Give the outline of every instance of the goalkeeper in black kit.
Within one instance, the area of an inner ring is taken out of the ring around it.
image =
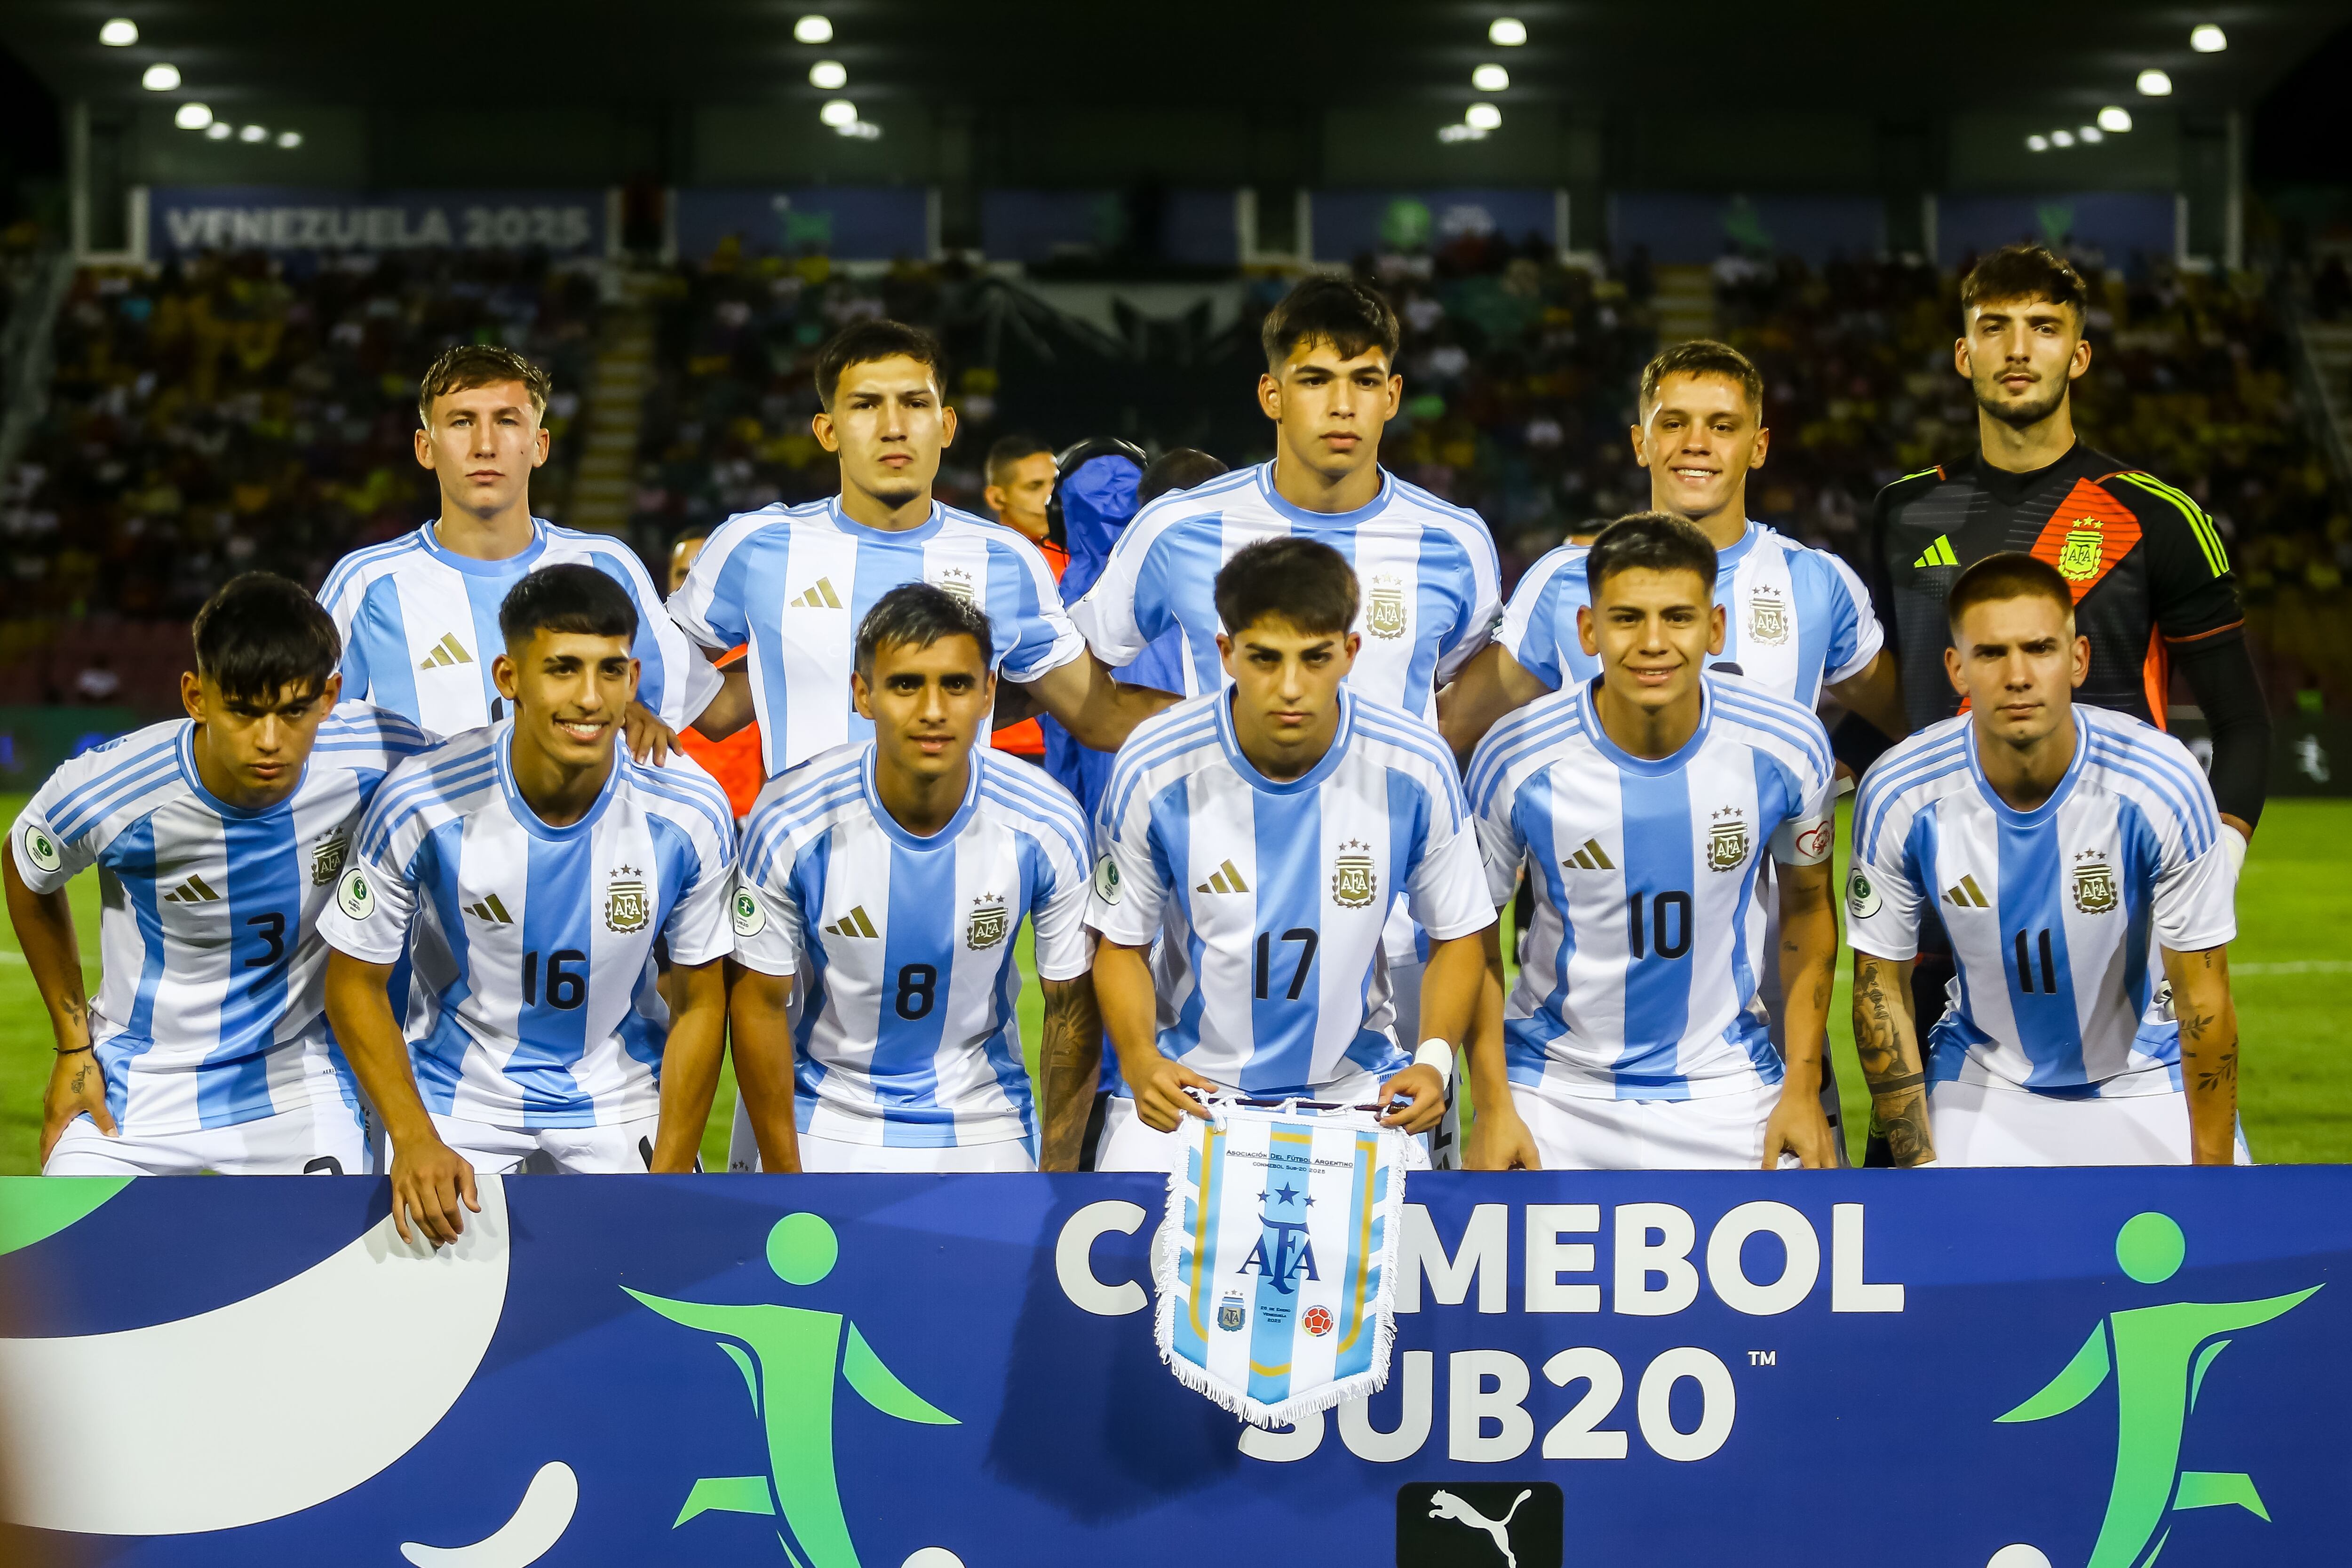
[[[2210,773],[2233,879],[2258,821],[2266,789],[2272,728],[2245,637],[2234,578],[2218,530],[2192,498],[2161,479],[2081,443],[2074,431],[2069,391],[2089,366],[2093,347],[2084,336],[2087,288],[2073,266],[2041,247],[2020,243],[1987,254],[1961,283],[1962,331],[1954,357],[1978,401],[1979,452],[1972,461],[1908,474],[1878,496],[1869,532],[1871,589],[1898,660],[1907,719],[1914,731],[1953,715],[1961,705],[1943,666],[1949,637],[1945,596],[1963,570],[1993,552],[2027,552],[2054,566],[2073,590],[2078,629],[2090,642],[2090,670],[2075,699],[2165,726],[2171,673],[2177,669],[2206,717],[2213,750]],[[1925,933],[1912,983],[1918,1018],[1939,1017],[1952,966],[1939,931]],[[1840,742],[1859,739],[1851,723]]]

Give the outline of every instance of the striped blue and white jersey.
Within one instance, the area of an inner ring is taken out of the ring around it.
[[[1783,1071],[1756,993],[1762,966],[1775,963],[1757,889],[1765,849],[1784,864],[1819,864],[1831,854],[1833,762],[1826,735],[1811,710],[1730,675],[1704,675],[1702,721],[1691,739],[1672,756],[1652,762],[1625,752],[1604,733],[1591,685],[1580,683],[1515,712],[1491,731],[1474,754],[1468,784],[1495,901],[1509,900],[1523,865],[1535,889],[1535,914],[1517,985],[1506,1011],[1506,1053],[1512,1081],[1591,1098],[1688,1100],[1780,1082]]]
[[[656,987],[656,940],[666,938],[672,962],[691,968],[725,956],[732,945],[728,922],[734,842],[732,816],[722,789],[687,757],[674,755],[664,767],[640,766],[617,746],[614,769],[593,807],[573,825],[548,826],[521,797],[512,772],[510,721],[457,735],[404,764],[379,791],[320,928],[331,944],[368,963],[392,963],[408,950],[414,969],[404,1026],[418,1088],[428,1110],[464,1120],[522,1129],[613,1125],[655,1115],[669,1015]]]
[[[1957,964],[1945,1013],[1928,1033],[1931,1079],[2103,1097],[2172,1092],[2181,1087],[2178,1030],[2163,980],[2161,949],[2197,952],[2234,940],[2233,883],[2218,837],[2223,830],[2206,775],[2179,740],[2127,715],[2074,704],[2075,754],[2053,795],[2033,812],[2019,812],[1998,796],[1981,772],[1974,721],[1964,713],[1918,731],[1871,767],[1857,795],[1848,902],[1854,949],[1897,962],[1915,957],[1922,923],[1940,917]]]
[[[1322,761],[1295,781],[1268,781],[1241,752],[1225,692],[1193,698],[1147,720],[1120,750],[1099,811],[1090,924],[1110,942],[1139,948],[1162,938],[1155,961],[1159,1049],[1226,1089],[1255,1096],[1309,1095],[1364,1071],[1385,1075],[1406,1067],[1418,1019],[1395,1020],[1381,933],[1395,889],[1412,917],[1439,941],[1474,934],[1494,922],[1455,763],[1436,733],[1417,717],[1343,691],[1335,738]]]
[[[187,720],[147,727],[65,763],[40,789],[14,825],[14,858],[28,889],[50,893],[94,864],[100,870],[100,988],[91,1005],[89,1030],[106,1081],[108,1110],[125,1132],[163,1136],[243,1123],[309,1104],[331,1083],[356,1118],[357,1088],[331,1038],[323,1011],[326,951],[317,928],[363,813],[393,766],[426,747],[427,737],[401,716],[346,701],[320,723],[301,781],[285,802],[257,813],[217,799],[201,782],[194,750],[195,725]]]
[[[853,1143],[931,1148],[1024,1140],[1035,1150],[1037,1128],[1016,1008],[1022,981],[1013,940],[1024,917],[1034,919],[1036,970],[1045,981],[1073,980],[1087,972],[1088,831],[1076,802],[1037,767],[1004,753],[975,747],[965,796],[954,817],[934,836],[916,837],[891,817],[876,791],[872,742],[823,752],[772,784],[746,827],[734,918],[737,961],[763,973],[795,976],[795,1115],[800,1131]]]
[[[1187,697],[1221,689],[1226,683],[1215,640],[1221,626],[1213,601],[1214,576],[1234,552],[1263,540],[1296,535],[1328,543],[1349,561],[1359,577],[1360,651],[1347,680],[1355,694],[1433,721],[1435,692],[1489,639],[1500,613],[1499,566],[1492,537],[1480,517],[1385,472],[1376,500],[1352,513],[1323,514],[1298,508],[1275,491],[1271,461],[1158,499],[1136,516],[1116,542],[1101,576],[1071,613],[1076,624],[1104,665],[1123,668],[1166,632],[1179,634]]]
[[[1851,567],[1832,552],[1806,547],[1752,520],[1739,542],[1719,552],[1715,602],[1726,614],[1726,647],[1709,661],[1734,663],[1751,682],[1811,708],[1818,704],[1823,689],[1866,671],[1884,644],[1884,633],[1865,588]],[[1521,666],[1555,689],[1598,676],[1598,659],[1581,651],[1577,611],[1591,602],[1585,566],[1589,547],[1563,544],[1540,558],[1520,579],[1496,637]]]
[[[499,606],[517,581],[537,567],[563,563],[589,563],[620,583],[635,605],[640,626],[632,651],[641,663],[638,699],[673,728],[682,728],[702,710],[719,688],[719,679],[665,613],[660,595],[636,554],[618,540],[533,521],[534,540],[521,553],[490,562],[459,555],[442,548],[430,523],[395,540],[353,552],[336,564],[317,594],[343,639],[343,695],[402,713],[438,737],[472,730],[507,716],[490,675],[491,661],[505,647],[498,624]]]
[[[780,504],[734,516],[714,533],[668,607],[677,625],[704,647],[724,649],[749,643],[748,665],[766,767],[772,778],[832,747],[871,739],[874,726],[853,710],[849,687],[856,630],[876,601],[893,588],[928,581],[983,609],[989,619],[998,668],[1005,678],[1024,684],[1082,656],[1085,645],[1067,619],[1052,571],[1032,542],[1009,528],[934,502],[929,521],[896,533],[866,528],[842,513],[837,497],[790,508]]]

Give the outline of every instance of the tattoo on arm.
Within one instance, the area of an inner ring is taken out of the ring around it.
[[[1047,1168],[1064,1168],[1076,1158],[1098,1084],[1103,1037],[1099,1006],[1090,978],[1083,978],[1046,990],[1039,1061],[1046,1119],[1042,1140]]]
[[[1933,1144],[1929,1123],[1924,1065],[1905,996],[1889,996],[1889,965],[1867,962],[1857,964],[1854,1008],[1854,1035],[1857,1052],[1873,1100],[1874,1120],[1888,1140],[1895,1163],[1905,1166],[1933,1156]]]

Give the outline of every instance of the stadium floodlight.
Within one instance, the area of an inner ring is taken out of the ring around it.
[[[867,141],[877,140],[884,134],[882,129],[878,124],[860,120],[835,127],[837,133],[847,138]]]
[[[2227,36],[2220,26],[2212,24],[2202,24],[2193,28],[2189,37],[2189,45],[2196,52],[2211,54],[2224,51],[2228,47]]]
[[[1503,118],[1498,108],[1492,103],[1479,102],[1468,106],[1464,117],[1464,122],[1472,128],[1484,132],[1490,132],[1499,129]]]
[[[290,150],[298,148],[302,145],[304,139],[300,132],[289,130],[279,132],[276,139],[276,145],[282,149]]]
[[[846,85],[847,74],[845,68],[840,61],[822,60],[811,65],[808,77],[811,85],[822,90],[830,91],[839,90]]]
[[[224,121],[215,120],[206,128],[204,133],[207,140],[220,141],[232,137],[236,129]]]
[[[820,110],[820,119],[824,124],[838,128],[856,122],[858,116],[855,104],[848,100],[833,100],[825,103]]]
[[[174,113],[174,124],[180,129],[191,131],[204,131],[214,122],[213,113],[206,104],[196,100],[180,104]]]
[[[1441,126],[1437,132],[1437,139],[1443,143],[1453,143],[1483,140],[1488,132],[1462,121]]]
[[[2076,128],[2074,133],[2079,142],[2085,144],[2098,144],[2104,141],[2105,135],[2096,125],[2085,124]]]
[[[821,15],[808,15],[799,17],[793,27],[793,36],[796,41],[804,44],[824,44],[831,41],[834,36],[833,26],[828,18]]]
[[[1499,64],[1486,63],[1475,68],[1471,80],[1475,89],[1486,92],[1502,92],[1509,88],[1508,71]]]
[[[2060,148],[2072,147],[2074,143],[2074,135],[2070,132],[2060,128],[2050,133],[2049,140],[2052,145]]]
[[[2036,133],[2026,136],[2025,142],[2030,151],[2038,153],[2048,151],[2050,143],[2048,138],[2041,134]]]
[[[178,89],[182,82],[181,74],[176,67],[167,62],[157,62],[147,67],[142,77],[142,86],[150,91],[170,91]]]
[[[1516,18],[1503,17],[1492,21],[1488,30],[1489,42],[1498,47],[1518,47],[1526,44],[1528,34],[1524,22]]]
[[[2159,97],[2169,95],[2173,89],[2172,82],[2168,73],[2161,69],[2152,68],[2139,72],[2136,83],[2138,91],[2144,96]]]
[[[266,127],[257,124],[247,124],[238,132],[238,140],[247,143],[258,143],[268,140],[269,133]]]
[[[100,28],[99,42],[107,47],[128,47],[137,44],[139,33],[135,21],[119,17],[107,20]]]
[[[2129,132],[2133,128],[2132,117],[2126,109],[2119,106],[2108,106],[2101,109],[2096,118],[2098,126],[2105,132],[2120,134]]]

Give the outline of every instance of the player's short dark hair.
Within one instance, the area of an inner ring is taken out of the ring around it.
[[[672,550],[685,544],[706,540],[715,531],[711,525],[696,523],[684,526],[671,537],[670,545]]]
[[[858,628],[855,648],[855,669],[871,685],[877,651],[886,647],[910,646],[919,649],[929,647],[943,637],[964,636],[974,640],[984,670],[993,667],[992,636],[986,615],[975,605],[929,583],[909,583],[885,593],[870,609]]]
[[[823,405],[830,411],[841,376],[852,365],[901,356],[911,358],[929,369],[935,381],[945,387],[944,353],[939,340],[923,328],[887,319],[869,319],[853,322],[838,331],[820,348],[815,363],[815,384]]]
[[[1352,360],[1377,347],[1393,366],[1401,337],[1397,318],[1387,299],[1377,289],[1349,278],[1318,275],[1301,281],[1265,317],[1261,329],[1262,343],[1270,370],[1277,371],[1301,343],[1328,342],[1343,360]]]
[[[1192,489],[1229,471],[1229,465],[1207,452],[1193,448],[1174,448],[1153,459],[1141,474],[1137,489],[1138,509],[1167,493]]]
[[[1639,383],[1639,406],[1644,416],[1656,405],[1659,385],[1668,375],[1716,375],[1738,384],[1760,423],[1763,391],[1761,374],[1744,353],[1726,343],[1700,338],[1677,344],[1657,354],[1643,367]]]
[[[1342,555],[1328,544],[1299,536],[1286,536],[1255,542],[1235,552],[1216,574],[1213,599],[1226,634],[1236,637],[1264,619],[1277,619],[1304,634],[1345,634],[1354,626],[1360,591],[1355,573]]]
[[[1040,439],[1024,432],[1003,436],[991,445],[986,455],[984,469],[989,484],[1001,484],[1005,470],[1027,458],[1041,452],[1051,454],[1051,449]]]
[[[527,643],[541,630],[564,634],[620,638],[634,644],[640,625],[635,605],[619,583],[596,567],[574,562],[541,567],[521,577],[507,594],[498,613],[500,631],[509,651]]]
[[[421,426],[430,428],[430,407],[437,397],[461,391],[518,380],[525,385],[536,416],[543,416],[551,389],[551,379],[546,371],[516,351],[500,345],[467,343],[451,347],[436,359],[419,382],[418,408]]]
[[[256,571],[235,576],[212,595],[194,618],[192,635],[196,668],[232,700],[269,701],[287,692],[315,694],[322,689],[341,661],[341,639],[331,618],[301,586],[276,574]]]
[[[2071,619],[2075,610],[2071,584],[2054,566],[2033,555],[2017,551],[1990,554],[1964,570],[1948,592],[1946,603],[1948,625],[1956,629],[1965,611],[1979,605],[2038,595],[2053,601]]]
[[[1718,555],[1713,542],[1692,522],[1666,512],[1648,511],[1623,516],[1600,531],[1584,563],[1590,597],[1597,605],[1606,579],[1628,570],[1644,569],[1662,573],[1688,570],[1701,577],[1705,596],[1711,600],[1718,572]]]
[[[2084,321],[2089,293],[2082,276],[2069,262],[2041,245],[2021,242],[2000,247],[1981,257],[1961,282],[1959,298],[1964,318],[1969,310],[1982,304],[2012,300],[2047,300],[2072,310],[2078,330]]]

